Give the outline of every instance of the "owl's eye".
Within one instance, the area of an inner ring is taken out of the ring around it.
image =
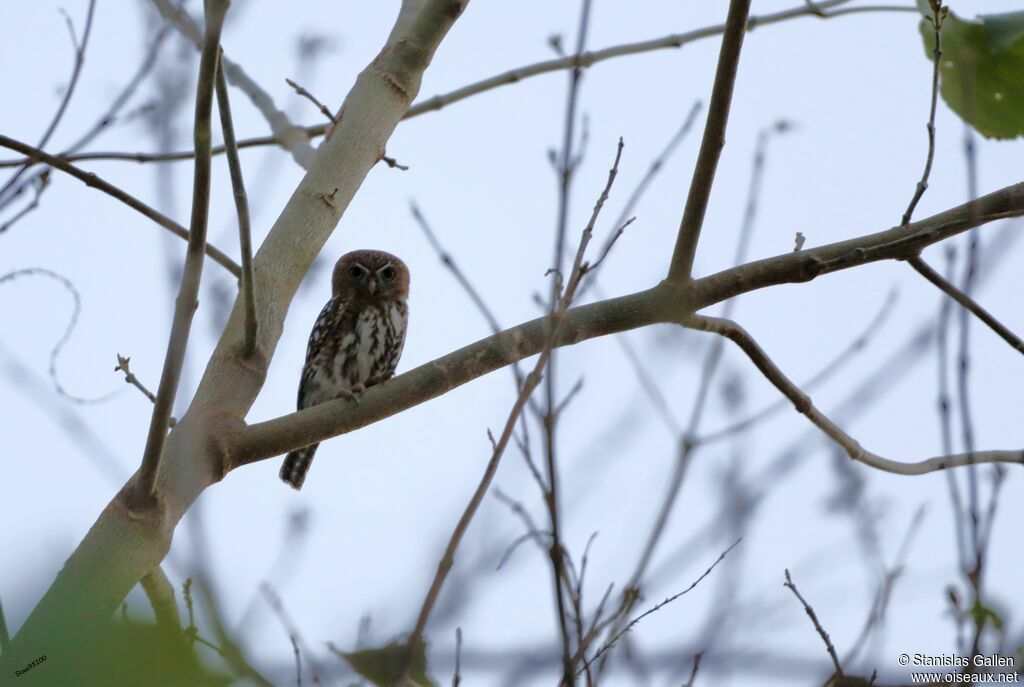
[[[396,275],[396,270],[392,267],[389,266],[384,268],[381,272],[381,276],[387,281],[391,281],[395,279]]]
[[[348,274],[353,278],[357,279],[363,276],[364,271],[361,267],[353,265],[348,270]]]

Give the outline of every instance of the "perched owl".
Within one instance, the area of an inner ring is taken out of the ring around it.
[[[408,269],[400,259],[386,252],[373,250],[357,250],[344,255],[336,262],[332,277],[332,295],[315,322],[308,343],[306,358],[299,387],[297,405],[299,410],[333,399],[354,396],[366,388],[391,378],[403,349],[408,314],[406,301],[410,281]],[[298,491],[301,487],[319,444],[313,444],[288,454],[281,468],[280,477]]]

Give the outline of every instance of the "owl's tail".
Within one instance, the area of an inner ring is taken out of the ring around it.
[[[300,490],[319,444],[314,444],[289,453],[286,457],[282,465],[279,475],[282,480],[290,485],[296,490]]]

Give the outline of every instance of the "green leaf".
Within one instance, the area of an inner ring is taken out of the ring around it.
[[[983,135],[990,138],[1009,139],[1024,135],[1024,12],[984,16],[980,21],[965,21],[950,12],[942,23],[941,36],[942,54],[940,68],[941,82],[940,93],[948,106]],[[926,13],[921,6],[927,4],[926,0],[918,0],[918,6],[926,17],[919,24],[927,59],[933,59],[934,38],[930,8]]]
[[[1010,48],[1024,36],[1024,11],[994,15],[982,15],[981,19],[987,33],[990,44],[994,53],[1000,53]]]
[[[343,657],[357,673],[379,687],[394,687],[402,676],[406,655],[406,644],[394,641],[378,649],[369,649],[348,653],[342,653]],[[426,659],[425,642],[421,641],[411,663],[409,677],[413,684],[423,687],[436,687],[436,684],[426,675]]]

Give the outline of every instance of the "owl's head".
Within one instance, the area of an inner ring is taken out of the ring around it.
[[[408,294],[410,278],[407,266],[397,257],[384,251],[372,250],[357,250],[345,254],[338,260],[333,270],[332,283],[332,295],[337,296],[345,293],[354,298],[374,300],[405,300]]]

